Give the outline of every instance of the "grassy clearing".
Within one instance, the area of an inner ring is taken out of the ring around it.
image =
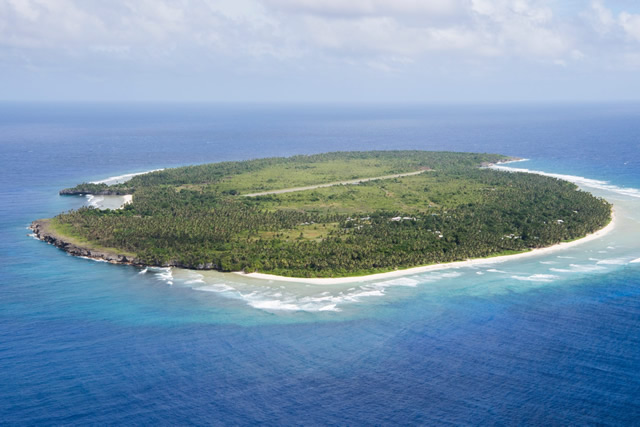
[[[275,232],[260,232],[257,237],[264,239],[279,239],[285,241],[306,240],[319,242],[328,237],[330,233],[338,229],[339,227],[339,223],[324,223],[320,224],[302,224],[296,227]]]
[[[300,277],[332,277],[358,275],[475,258],[513,254],[583,236],[601,228],[610,218],[610,206],[604,201],[576,189],[575,185],[548,177],[526,174],[513,174],[477,168],[486,162],[500,160],[502,156],[482,154],[415,152],[355,152],[203,165],[166,170],[136,177],[129,184],[135,191],[135,200],[123,210],[101,211],[84,208],[57,216],[60,233],[72,237],[78,245],[107,251],[112,247],[121,247],[136,253],[141,262],[150,265],[178,265],[196,268],[213,268],[223,271],[257,271]],[[242,194],[323,184],[426,170],[418,175],[388,178],[351,185],[341,185],[287,193],[248,197]]]
[[[73,245],[93,251],[105,252],[124,255],[132,258],[136,256],[136,254],[116,248],[102,246],[95,242],[89,240],[82,236],[81,231],[78,230],[70,224],[62,223],[55,218],[53,218],[48,220],[48,231],[57,236],[62,240]]]
[[[307,186],[337,182],[382,176],[400,173],[418,171],[419,168],[410,166],[406,167],[396,164],[383,163],[376,159],[348,159],[336,161],[315,163],[306,165],[275,165],[253,172],[227,177],[222,182],[210,185],[208,189],[213,191],[224,192],[235,191],[240,194]]]
[[[376,210],[395,212],[427,213],[437,209],[452,209],[464,204],[480,204],[486,199],[482,184],[464,177],[442,177],[436,173],[426,173],[419,175],[368,182],[355,185],[343,185],[275,195],[263,196],[259,198],[261,206],[271,209],[297,209],[309,212],[326,213],[331,212],[350,215],[362,214]]]

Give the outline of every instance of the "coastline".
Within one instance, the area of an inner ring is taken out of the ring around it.
[[[547,247],[534,249],[526,252],[514,254],[482,258],[477,258],[454,262],[414,267],[387,272],[361,276],[355,276],[336,278],[301,278],[261,273],[230,272],[232,274],[251,279],[302,283],[320,285],[330,285],[361,282],[401,277],[408,275],[454,268],[461,268],[478,265],[484,265],[498,263],[541,255],[546,255],[582,244],[602,237],[614,229],[616,225],[616,219],[615,206],[611,212],[611,221],[604,228],[581,238],[567,242],[563,242]],[[29,228],[33,231],[36,238],[57,247],[74,256],[112,263],[142,267],[150,267],[137,258],[103,249],[87,248],[69,241],[68,237],[62,236],[49,229],[49,219],[40,219],[32,222]],[[195,270],[209,270],[206,268],[197,268],[181,265],[169,264],[156,267],[174,267]]]
[[[103,183],[109,185],[117,184],[126,182],[132,178],[136,176],[142,175],[155,172],[164,170],[164,167],[159,169],[155,169],[141,172],[130,173],[117,176],[109,177],[104,179],[90,182],[93,184],[99,184]]]
[[[478,258],[440,264],[434,264],[393,271],[362,276],[358,276],[338,278],[299,278],[261,273],[248,273],[236,272],[232,273],[244,277],[254,279],[301,283],[321,285],[332,285],[393,278],[409,275],[454,268],[459,268],[498,263],[541,255],[546,255],[585,243],[602,237],[614,229],[616,220],[615,208],[612,208],[611,215],[611,220],[608,225],[597,231],[581,238],[572,241],[559,243],[548,247],[535,249],[525,252],[515,254],[484,258]]]
[[[110,263],[117,264],[140,266],[145,266],[140,260],[133,256],[122,254],[101,248],[88,248],[78,243],[73,241],[74,239],[67,236],[62,236],[51,229],[50,223],[50,219],[40,219],[32,222],[28,228],[33,231],[34,237],[40,240],[57,247],[74,256],[100,261],[105,261]]]
[[[601,237],[613,230],[616,220],[615,206],[611,206],[611,221],[603,228],[576,240],[558,243],[548,247],[534,249],[524,252],[506,255],[470,259],[445,263],[413,267],[386,272],[366,275],[334,278],[309,278],[282,276],[264,273],[246,273],[239,271],[229,273],[252,279],[325,285],[361,282],[400,277],[408,275],[453,268],[461,268],[470,266],[491,264],[551,253],[569,248]],[[151,267],[132,254],[123,254],[115,248],[106,248],[86,246],[72,237],[67,236],[53,230],[49,223],[51,219],[40,219],[32,222],[28,228],[33,231],[33,237],[60,248],[71,255],[93,260],[140,267]],[[153,267],[173,267],[194,270],[215,270],[210,264],[192,265],[183,265],[178,263],[171,262],[161,265],[157,265]],[[512,169],[501,165],[509,163],[521,162],[529,160],[513,157],[506,160],[481,166],[511,171]],[[117,209],[121,209],[127,204],[132,202],[132,194],[116,196],[122,204]],[[524,170],[524,172],[535,173],[540,172]],[[139,175],[149,172],[143,172],[130,175]],[[295,191],[299,189],[289,189],[284,191]],[[411,174],[417,174],[425,171],[420,171]],[[640,262],[640,258],[633,261]]]
[[[132,203],[133,199],[133,195],[129,194],[123,195],[87,195],[89,205],[101,210],[108,209],[122,209],[128,204]]]

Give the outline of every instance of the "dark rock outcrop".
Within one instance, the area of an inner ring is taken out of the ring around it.
[[[189,265],[178,262],[174,260],[167,262],[155,264],[144,263],[138,258],[101,250],[93,249],[79,246],[64,239],[66,238],[58,234],[51,228],[49,219],[40,219],[32,222],[29,228],[32,230],[37,238],[63,250],[71,255],[106,261],[110,263],[130,265],[145,267],[149,266],[156,267],[174,267],[199,270],[218,270],[218,266],[213,263],[208,263],[193,265]]]
[[[110,195],[119,196],[131,194],[133,191],[132,189],[128,189],[108,190],[108,189],[97,191],[88,191],[78,190],[73,188],[64,189],[59,191],[59,195],[68,195],[73,196],[89,194],[94,195]]]
[[[71,255],[103,260],[112,263],[132,265],[143,266],[144,264],[138,259],[134,257],[128,257],[125,255],[82,247],[64,240],[64,237],[57,234],[50,228],[49,220],[35,220],[30,226],[37,238],[55,246],[65,251]]]

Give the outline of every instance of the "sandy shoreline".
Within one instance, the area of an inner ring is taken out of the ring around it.
[[[249,278],[275,281],[303,283],[321,285],[330,285],[386,279],[427,272],[453,268],[459,268],[480,265],[485,265],[549,254],[567,249],[599,238],[605,235],[614,229],[616,221],[615,209],[612,209],[611,221],[608,225],[597,231],[582,238],[569,242],[563,242],[549,247],[534,249],[530,251],[517,254],[500,256],[487,258],[480,258],[441,264],[435,264],[363,276],[359,276],[339,278],[298,278],[260,273],[249,273],[235,272],[234,274]]]
[[[129,195],[88,195],[88,205],[96,208],[104,210],[105,209],[110,209],[115,210],[122,209],[128,204],[132,203],[133,195],[127,194]]]
[[[612,207],[611,220],[609,224],[596,232],[571,242],[563,242],[549,247],[536,249],[530,251],[517,254],[475,259],[422,266],[382,273],[368,275],[337,278],[299,278],[260,273],[249,273],[235,272],[231,273],[246,278],[284,282],[291,282],[321,285],[329,285],[386,279],[427,272],[455,268],[460,268],[478,265],[487,265],[529,257],[548,254],[565,249],[600,238],[615,228],[616,220],[615,207]],[[119,264],[146,266],[138,261],[134,255],[125,255],[101,249],[90,249],[69,242],[67,237],[57,234],[48,227],[48,220],[38,220],[33,222],[29,228],[33,230],[37,238],[61,248],[72,255]],[[118,199],[118,206],[111,209],[121,209],[127,204],[132,202],[133,195],[122,195],[120,196],[110,196]],[[514,159],[497,163],[501,165],[516,162],[526,161],[528,159]],[[165,266],[201,270],[200,268],[171,264]],[[640,257],[630,262],[635,263],[640,262]],[[410,174],[415,174],[425,172],[420,171]]]

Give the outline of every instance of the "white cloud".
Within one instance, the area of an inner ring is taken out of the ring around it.
[[[209,0],[116,0],[109,2],[86,2],[78,0],[0,0],[0,49],[31,49],[24,54],[36,56],[43,50],[55,51],[62,56],[69,54],[75,57],[82,56],[83,52],[93,55],[102,53],[108,56],[116,55],[123,57],[125,46],[127,52],[137,52],[128,57],[141,61],[162,57],[172,51],[178,54],[183,50],[202,50],[203,55],[215,52],[227,55],[272,56],[283,58],[291,55],[292,49],[286,40],[288,36],[273,19],[264,13],[264,7],[252,0],[236,0],[232,2]]]
[[[616,18],[612,10],[605,4],[603,0],[592,0],[589,8],[582,13],[582,15],[595,31],[602,37],[607,37],[617,41],[618,47],[623,46],[624,42],[621,37],[624,37],[629,41],[635,42],[640,41],[640,14],[636,14],[625,11],[621,11]]]
[[[560,26],[555,25],[551,8],[547,6],[546,2],[525,0],[500,0],[496,1],[484,0],[472,0],[472,9],[476,14],[477,25],[482,28],[489,37],[494,48],[499,49],[505,54],[512,54],[537,59],[550,59],[555,62],[564,60],[566,55],[573,50],[572,42],[562,30]]]
[[[0,38],[3,44],[23,48],[27,46],[80,51],[84,49],[113,55],[114,49],[95,49],[102,46],[126,46],[144,59],[145,52],[165,51],[169,45],[208,50],[235,56],[269,56],[286,60],[303,55],[320,58],[351,56],[350,61],[362,59],[362,63],[380,63],[400,57],[407,65],[435,52],[471,57],[496,56],[512,56],[527,60],[570,61],[574,50],[583,50],[554,19],[551,3],[543,0],[268,0],[114,0],[108,3],[85,2],[78,0],[0,0]],[[591,6],[601,25],[610,25],[610,12],[597,0]],[[637,35],[635,15],[621,15],[620,20],[631,37]]]
[[[640,41],[640,14],[631,14],[626,12],[622,12],[619,16],[619,20],[620,24],[628,36],[632,38],[637,41]]]
[[[458,13],[462,10],[464,1],[460,0],[397,0],[393,1],[383,0],[352,0],[348,1],[340,0],[264,0],[265,4],[270,7],[282,11],[322,16],[343,17],[368,16],[373,15],[380,16],[413,15],[417,14],[423,16],[428,15],[441,17]]]
[[[604,34],[610,31],[617,23],[612,11],[607,8],[601,0],[592,0],[589,8],[584,12],[582,14],[599,34]]]
[[[471,0],[471,8],[475,13],[489,17],[493,20],[499,22],[509,22],[515,19],[521,21],[525,21],[531,24],[538,25],[542,25],[548,23],[553,18],[553,13],[550,7],[544,5],[545,2],[526,0]]]
[[[388,17],[366,17],[355,20],[329,20],[316,17],[307,17],[305,21],[305,29],[312,43],[323,50],[332,51],[352,57],[388,55],[393,55],[409,58],[419,55],[427,51],[455,51],[472,48],[478,44],[476,34],[463,28],[450,28],[409,27],[403,25],[395,19]]]
[[[605,0],[585,0],[580,9],[561,8],[559,0],[139,0],[111,0],[107,2],[76,0],[0,0],[0,58],[31,66],[58,58],[61,63],[68,60],[69,67],[86,65],[100,59],[121,66],[124,60],[139,66],[211,70],[221,65],[257,74],[268,69],[316,69],[323,67],[377,70],[386,73],[392,71],[419,72],[419,67],[458,72],[473,69],[494,70],[506,63],[537,66],[558,65],[570,69],[579,63],[581,67],[600,67],[631,63],[640,40],[640,15],[630,10],[613,12]]]
[[[281,25],[292,28],[298,43],[304,50],[328,56],[348,57],[348,63],[362,57],[362,64],[373,63],[381,70],[380,64],[393,58],[402,57],[409,64],[434,53],[471,58],[486,56],[513,56],[529,60],[553,62],[572,59],[571,51],[580,50],[553,20],[553,11],[544,0],[448,0],[428,1],[406,0],[393,1],[377,0],[355,0],[348,2],[333,0],[265,0],[264,4],[279,17]]]
[[[36,7],[29,1],[19,0],[9,0],[8,2],[9,4],[21,18],[23,18],[29,21],[36,21],[40,14]]]

